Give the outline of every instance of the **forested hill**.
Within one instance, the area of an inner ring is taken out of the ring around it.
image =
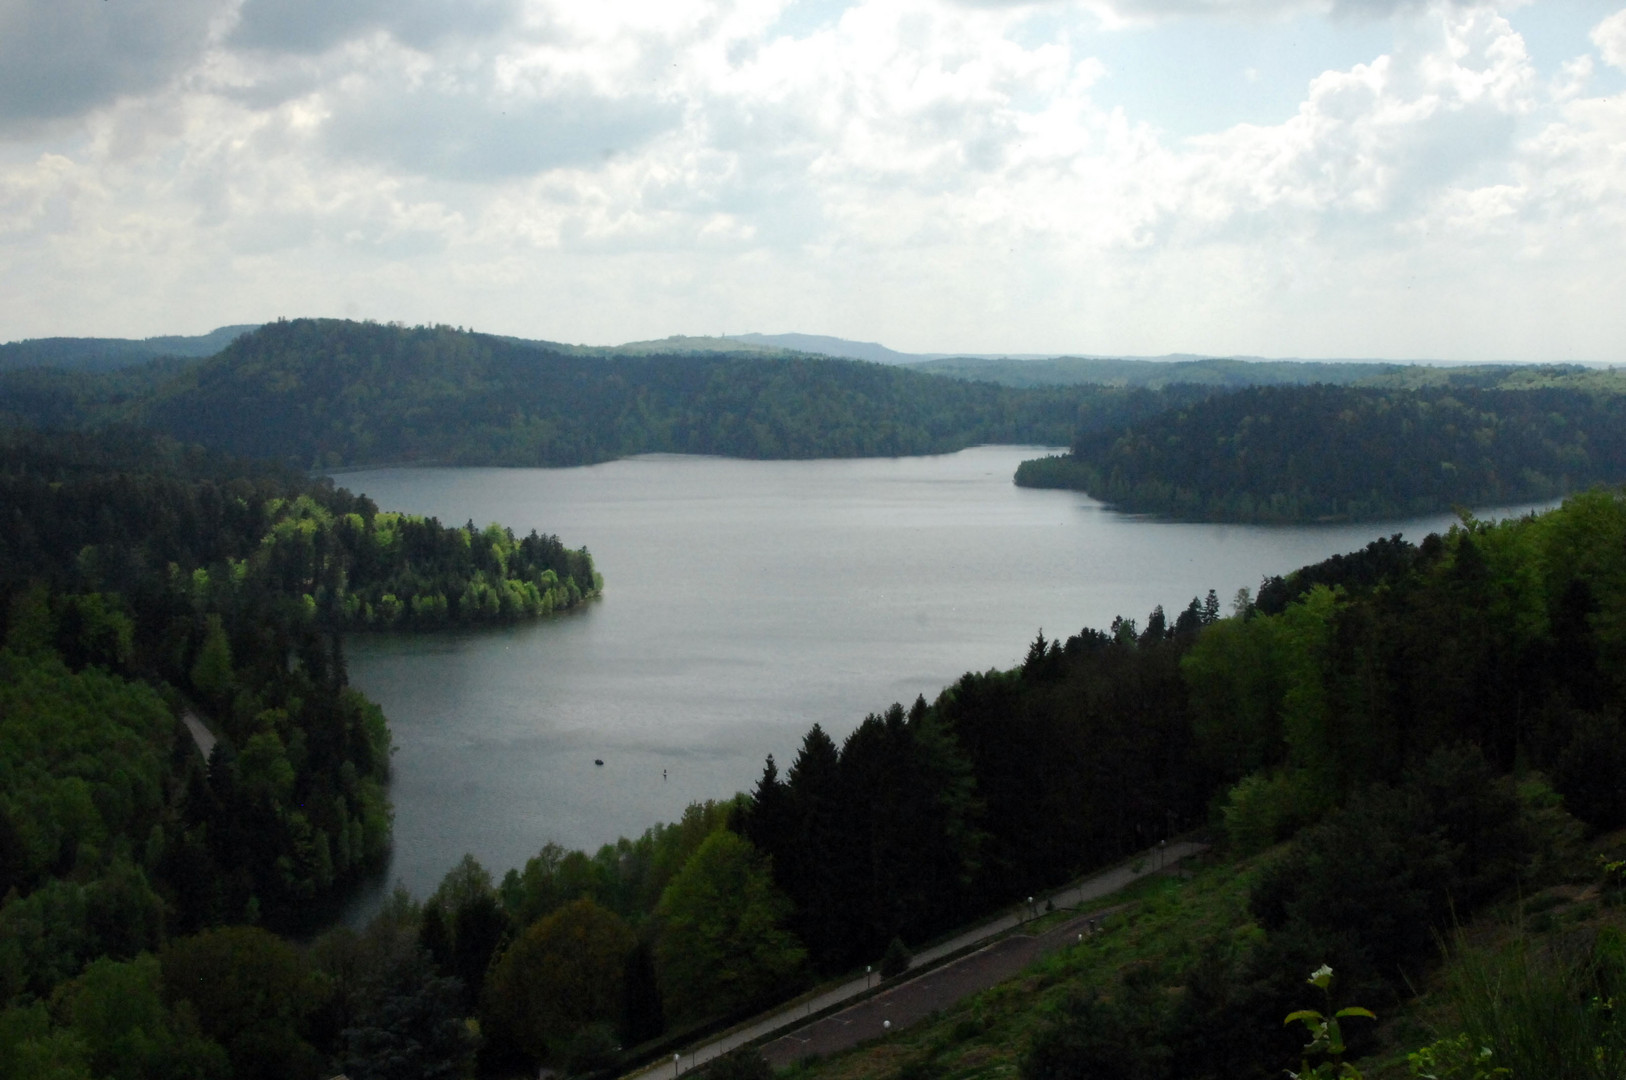
[[[203,357],[213,355],[243,334],[256,328],[252,325],[223,326],[206,334],[194,336],[172,335],[141,339],[60,337],[24,340],[0,344],[0,370],[32,368],[53,368],[80,371],[100,372],[141,364],[158,357]]]
[[[1261,385],[1290,385],[1316,383],[1352,384],[1399,378],[1425,378],[1424,373],[1453,370],[1371,361],[1322,361],[1203,358],[1154,359],[1064,356],[1032,359],[975,357],[950,357],[912,363],[910,369],[955,378],[993,382],[1014,387],[1090,384],[1158,388],[1183,384],[1230,388]]]
[[[998,388],[937,380],[871,364],[813,358],[691,354],[586,356],[444,328],[407,328],[322,320],[299,320],[268,325],[168,384],[136,410],[133,418],[171,434],[244,454],[326,466],[403,461],[455,464],[572,465],[646,452],[680,452],[763,458],[900,455],[947,451],[982,442],[1067,442],[1076,412],[1063,394],[1022,395]]]
[[[95,427],[112,422],[132,423],[234,453],[317,467],[396,462],[472,465],[575,465],[646,452],[700,453],[753,458],[883,456],[945,452],[989,442],[1065,445],[1078,430],[1121,425],[1214,391],[1184,386],[1162,390],[1086,387],[1023,390],[938,378],[878,364],[767,352],[595,352],[523,342],[440,327],[412,328],[330,320],[300,320],[270,324],[239,339],[216,356],[178,368],[128,370],[104,376],[34,370],[0,375],[0,424],[16,427]]]
[[[1121,509],[1190,519],[1271,522],[1370,519],[1545,499],[1590,485],[1626,481],[1626,395],[1553,388],[1510,389],[1436,388],[1393,390],[1318,385],[1303,387],[1260,387],[1212,397],[1120,429],[1080,433],[1069,456],[1024,463],[1017,475],[1018,484],[1078,488]]]

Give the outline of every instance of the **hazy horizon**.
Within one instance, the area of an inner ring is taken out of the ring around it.
[[[788,331],[777,333],[750,332],[728,336],[729,340],[748,340],[754,338],[813,338],[855,348],[825,355],[864,359],[869,350],[881,350],[899,358],[882,362],[910,364],[950,358],[1025,360],[1070,359],[1106,359],[1160,363],[1173,363],[1221,358],[1249,363],[1316,363],[1337,364],[1358,363],[1436,366],[1468,366],[1482,364],[1513,365],[1532,363],[1572,363],[1592,367],[1613,367],[1609,361],[1529,361],[1493,358],[1454,360],[1426,357],[1392,358],[1341,356],[1264,356],[1201,352],[1154,355],[1108,354],[1073,351],[1042,353],[945,351],[911,353],[894,350],[882,342],[855,341],[830,335]],[[52,334],[0,342],[0,347],[33,341],[59,339],[135,341],[153,341],[208,337],[230,327],[221,326],[194,333],[162,333],[139,337],[111,335],[105,337],[71,334]],[[671,340],[712,340],[701,335],[673,335],[636,341],[590,342],[562,342],[558,344],[611,348]],[[471,325],[462,329],[477,333],[488,332]],[[819,352],[810,346],[801,351]]]

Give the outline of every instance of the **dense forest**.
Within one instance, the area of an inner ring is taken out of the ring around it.
[[[587,350],[511,340],[441,327],[410,328],[328,320],[269,323],[208,360],[131,369],[104,376],[44,369],[0,373],[0,425],[93,428],[110,423],[136,424],[232,453],[315,467],[394,462],[501,465],[575,465],[646,452],[702,453],[755,458],[882,456],[944,452],[984,442],[1066,444],[1077,431],[1127,423],[1213,392],[1212,388],[1019,390],[927,376],[884,365],[785,354]]]
[[[387,735],[377,711],[345,687],[337,630],[347,610],[324,566],[372,581],[357,552],[416,548],[346,547],[349,514],[365,536],[393,527],[364,501],[270,466],[222,469],[217,458],[169,444],[122,447],[106,439],[13,445],[5,506],[30,505],[36,537],[8,524],[5,687],[0,947],[6,954],[0,1053],[26,1076],[446,1076],[511,1073],[543,1063],[580,1073],[657,1051],[835,974],[918,945],[970,919],[1191,827],[1212,824],[1234,852],[1276,851],[1252,887],[1252,933],[1209,943],[1175,970],[1143,974],[1048,1024],[1023,1066],[1030,1080],[1112,1068],[1138,1076],[1265,1077],[1293,1063],[1299,1044],[1279,1021],[1302,1002],[1303,972],[1329,962],[1358,1001],[1394,1003],[1431,962],[1434,937],[1490,899],[1538,881],[1553,830],[1625,824],[1626,496],[1595,491],[1541,516],[1489,526],[1473,521],[1414,545],[1400,536],[1266,582],[1222,611],[1218,596],[1053,641],[1039,634],[1018,669],[965,675],[935,698],[879,710],[838,743],[815,726],[782,772],[771,758],[754,790],[590,854],[549,847],[499,879],[467,859],[423,902],[399,893],[370,924],[297,944],[263,929],[374,861],[387,837]],[[438,558],[515,562],[524,544],[468,528],[442,530]],[[177,717],[190,705],[220,739],[206,763]],[[109,459],[146,454],[162,468],[124,467],[122,488],[103,486]],[[140,520],[147,540],[113,545]]]
[[[1529,388],[1424,387],[1416,390],[1314,386],[1253,388],[1207,398],[1116,430],[1080,431],[1069,455],[1023,463],[1016,476],[1019,485],[1078,488],[1120,509],[1197,520],[1284,522],[1369,519],[1424,514],[1458,506],[1491,506],[1547,499],[1597,483],[1626,479],[1626,394],[1535,385]]]
[[[293,926],[321,915],[327,902],[382,864],[390,842],[389,734],[378,708],[346,685],[341,630],[511,620],[571,607],[600,589],[589,555],[534,533],[522,540],[495,526],[480,530],[378,511],[369,501],[284,468],[236,461],[137,432],[0,439],[0,898],[0,998],[44,1000],[97,956],[125,959],[206,927],[237,923]]]
[[[1626,826],[1626,738],[1619,717],[1626,694],[1626,497],[1595,491],[1541,516],[1489,526],[1473,521],[1415,545],[1398,537],[1261,584],[1258,597],[1242,592],[1223,619],[1213,597],[1169,620],[1158,610],[1141,630],[1127,620],[1056,643],[1037,638],[1020,670],[964,677],[935,701],[869,719],[836,752],[815,729],[782,779],[771,764],[744,815],[742,828],[767,854],[813,964],[839,968],[876,955],[891,934],[915,944],[953,920],[956,901],[984,911],[1207,816],[1232,855],[1273,852],[1252,879],[1246,931],[1197,929],[1157,967],[1137,966],[1091,988],[1041,1026],[1022,1062],[1027,1080],[1089,1076],[1253,1078],[1296,1067],[1303,1041],[1281,1018],[1309,1003],[1303,975],[1326,963],[1339,973],[1340,998],[1388,1011],[1422,984],[1456,925],[1487,903],[1552,883],[1555,853],[1580,829]],[[1626,972],[1608,939],[1574,943],[1576,979],[1557,1004],[1576,1025],[1588,1022],[1588,996]]]

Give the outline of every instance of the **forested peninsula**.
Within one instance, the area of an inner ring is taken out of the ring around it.
[[[1548,499],[1594,484],[1626,481],[1626,393],[1586,372],[1566,380],[1519,382],[1518,389],[1469,385],[1424,386],[1414,389],[1322,385],[1250,388],[1206,398],[1126,426],[1078,433],[1069,455],[1025,462],[1017,472],[1018,485],[1079,489],[1117,508],[1184,519],[1276,523],[1394,518],[1436,512],[1458,506],[1492,506]],[[1513,380],[1530,373],[1515,369]]]
[[[4,616],[0,715],[0,897],[0,950],[7,950],[8,993],[42,993],[103,950],[156,947],[167,935],[241,920],[283,922],[381,864],[389,844],[389,736],[379,709],[347,687],[340,631],[512,620],[569,608],[600,590],[589,554],[534,533],[521,539],[495,525],[481,530],[380,511],[368,500],[279,466],[238,461],[139,432],[0,438],[0,611]]]

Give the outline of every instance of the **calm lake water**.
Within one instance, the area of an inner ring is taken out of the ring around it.
[[[336,481],[390,509],[556,533],[570,546],[587,545],[606,581],[605,596],[579,612],[517,628],[427,636],[359,635],[348,642],[351,681],[383,705],[394,732],[395,857],[388,876],[423,896],[468,851],[499,877],[550,841],[588,849],[679,816],[687,803],[751,788],[771,752],[784,768],[814,721],[840,740],[868,713],[924,693],[929,700],[963,672],[1018,664],[1037,631],[1063,637],[1125,615],[1141,623],[1157,603],[1173,614],[1213,587],[1228,607],[1236,589],[1398,531],[1415,540],[1450,524],[1450,516],[1357,526],[1275,527],[1177,524],[1115,513],[1079,493],[1017,489],[1010,478],[1031,447],[983,447],[932,458],[765,462],[660,455],[574,469],[387,469],[343,473]]]

